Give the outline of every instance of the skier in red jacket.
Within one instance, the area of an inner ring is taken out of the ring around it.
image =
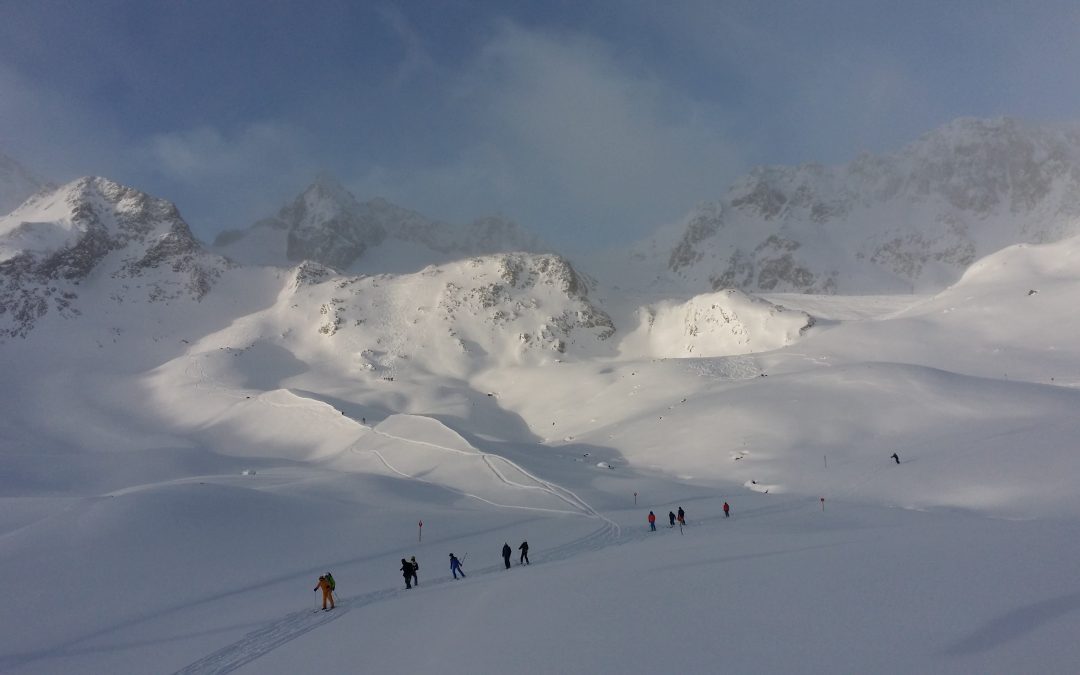
[[[650,527],[651,532],[656,530],[655,522],[656,518],[654,512],[650,511],[648,515],[648,520]]]

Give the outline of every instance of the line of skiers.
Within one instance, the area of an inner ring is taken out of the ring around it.
[[[685,524],[685,510],[680,506],[677,513],[670,511],[668,515],[669,519],[669,528],[674,528],[677,522],[681,529]],[[650,531],[656,531],[656,517],[654,511],[649,511],[647,518],[650,527]],[[725,500],[722,507],[725,517],[730,517],[730,504]]]
[[[323,590],[322,609],[334,609],[335,605],[333,593],[336,587],[336,583],[331,573],[319,577],[315,591]],[[408,590],[415,586],[419,586],[418,575],[419,565],[414,555],[408,560],[401,558],[401,570]],[[450,552],[450,568],[454,579],[466,577],[462,567],[462,561]],[[685,523],[685,510],[680,506],[677,512],[669,511],[669,528],[674,528],[677,521],[681,530]],[[520,552],[519,564],[530,565],[528,556],[529,544],[524,540],[518,548]],[[506,569],[510,569],[512,552],[508,542],[504,542],[501,553]],[[650,510],[647,519],[651,531],[656,531],[656,517],[654,512]],[[722,506],[725,518],[730,517],[730,504],[725,500]],[[895,452],[891,457],[898,465],[901,461]]]
[[[674,512],[669,511],[669,527],[673,528],[677,521],[681,528],[685,523],[685,512],[681,505],[678,509],[678,515]],[[650,527],[650,531],[656,531],[656,517],[653,511],[650,511],[647,518]],[[727,506],[725,502],[725,507]]]
[[[520,552],[519,560],[519,564],[529,565],[530,563],[528,556],[529,545],[527,541],[523,541],[518,548]],[[511,565],[510,559],[512,554],[512,550],[508,543],[504,543],[502,550],[502,556],[504,561],[505,569],[510,569]]]
[[[336,587],[336,583],[331,573],[327,573],[319,577],[314,591],[323,590],[322,609],[328,611],[335,608],[335,601],[333,593]],[[418,575],[419,565],[415,556],[411,556],[408,560],[402,558],[400,567],[407,590],[419,585]],[[450,553],[450,569],[455,579],[466,578],[461,559]],[[529,544],[524,540],[518,548],[520,552],[519,564],[529,565],[530,561],[528,556]],[[507,569],[511,567],[510,558],[513,552],[508,543],[503,543],[502,556]]]

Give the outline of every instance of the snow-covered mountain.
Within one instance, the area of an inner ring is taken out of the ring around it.
[[[207,294],[228,264],[225,260],[202,249],[173,204],[103,178],[86,177],[50,191],[39,193],[0,221],[0,337],[26,336],[40,319],[53,312],[66,318],[100,311],[101,307],[79,299],[86,292],[109,297],[109,305],[135,301],[165,303],[180,298],[199,300]],[[129,313],[139,313],[139,308],[130,308]]]
[[[282,208],[276,216],[259,221],[247,229],[227,231],[217,237],[214,247],[224,255],[244,264],[287,266],[310,260],[343,272],[376,273],[416,271],[424,266],[472,256],[504,252],[545,250],[538,240],[511,221],[496,217],[483,218],[463,226],[432,220],[382,199],[361,202],[331,177],[322,175],[291,203]]]
[[[648,295],[602,286],[558,255],[522,252],[457,256],[403,274],[346,273],[310,259],[284,267],[240,266],[201,249],[171,204],[100,178],[87,178],[34,198],[0,223],[0,363],[0,598],[0,671],[22,674],[148,672],[350,672],[360,663],[373,672],[716,672],[837,672],[910,673],[1073,672],[1080,610],[1073,562],[1080,553],[1079,433],[1080,235],[1045,244],[1015,244],[971,263],[958,281],[934,294],[886,296],[780,293],[760,297],[732,288],[695,294],[654,283]],[[1013,226],[1004,203],[950,196],[937,184],[924,199],[970,215],[986,208],[986,223]],[[336,609],[323,613],[311,586],[329,569],[338,580]],[[687,526],[649,530],[645,517],[686,507]],[[532,565],[503,566],[498,550],[530,541]],[[398,560],[416,554],[421,587],[403,590]],[[453,580],[445,566],[450,551],[464,560],[468,578]],[[355,259],[389,252],[389,235]],[[399,649],[401,625],[423,649]],[[910,185],[886,203],[916,203]]]
[[[957,280],[973,261],[1016,242],[1045,243],[1080,232],[1080,132],[1027,127],[1010,118],[991,119],[959,119],[931,132],[891,156],[863,155],[844,166],[761,167],[735,183],[721,201],[699,205],[679,226],[666,228],[633,248],[631,256],[637,263],[635,274],[640,281],[673,276],[696,292],[732,287],[752,291],[822,293],[924,292],[938,290]]]
[[[0,153],[0,215],[8,214],[45,185],[45,183],[24,167],[13,159]]]

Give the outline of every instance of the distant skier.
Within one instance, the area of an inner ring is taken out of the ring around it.
[[[647,518],[651,531],[655,531],[656,529],[655,523],[656,517],[653,511],[650,511]]]
[[[316,591],[322,590],[322,609],[326,612],[328,601],[330,606],[329,609],[334,609],[335,605],[332,593],[332,589],[330,583],[325,576],[320,576],[318,579],[318,584],[312,591]]]
[[[413,569],[412,580],[414,586],[419,586],[418,578],[418,574],[419,566],[414,555],[410,559],[410,563]]]
[[[504,542],[504,546],[503,546],[501,551],[504,562],[505,568],[510,570],[511,564],[510,558],[512,554],[512,550],[510,546],[509,548],[508,542]]]
[[[681,526],[685,525],[685,513],[682,507],[679,507],[677,513],[677,520]]]
[[[519,564],[523,564],[527,565],[530,564],[528,556],[529,545],[527,541],[523,541],[519,548],[520,552]]]
[[[725,501],[723,504],[723,510],[725,517],[729,517],[730,515],[729,510],[730,512],[730,508],[729,503]]]
[[[406,585],[406,589],[412,589],[411,581],[414,574],[414,570],[412,564],[408,561],[402,558],[400,571],[402,572]]]
[[[449,554],[450,560],[450,567],[455,579],[457,579],[460,572],[461,578],[466,578],[466,576],[462,568],[461,563],[452,552]]]
[[[894,459],[896,464],[899,464],[900,462],[899,458],[897,453],[894,452],[891,456],[892,459]]]
[[[669,528],[673,528],[675,524],[676,516],[674,512],[669,511]]]

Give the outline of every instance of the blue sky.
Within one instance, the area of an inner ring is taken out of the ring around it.
[[[200,237],[273,213],[323,170],[335,175],[361,199],[381,196],[434,217],[460,222],[495,212],[517,220],[564,251],[638,238],[662,223],[676,221],[699,201],[720,198],[730,181],[755,165],[808,162],[841,163],[862,151],[887,152],[956,117],[1011,115],[1037,123],[1071,121],[1080,116],[1080,5],[1074,2],[922,1],[810,1],[442,2],[127,1],[0,0],[0,150],[55,181],[87,174],[105,175],[175,201]]]

